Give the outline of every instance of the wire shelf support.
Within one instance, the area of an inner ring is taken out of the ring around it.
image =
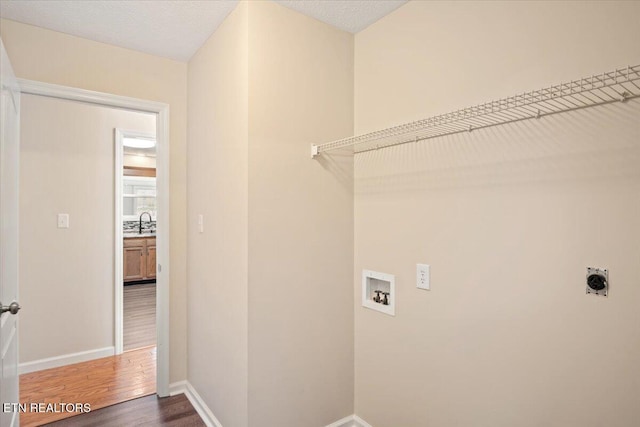
[[[541,118],[545,116],[616,102],[624,102],[629,99],[640,97],[640,65],[635,65],[528,92],[480,104],[455,111],[396,126],[360,135],[311,146],[311,157],[313,158],[325,152],[352,147],[355,154],[363,152],[464,132],[525,120]]]

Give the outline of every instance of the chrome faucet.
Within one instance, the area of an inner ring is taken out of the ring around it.
[[[147,214],[149,217],[149,222],[152,222],[152,217],[150,213],[151,212],[144,211],[146,212],[141,213],[139,219],[139,234],[142,234],[142,218],[144,214]]]

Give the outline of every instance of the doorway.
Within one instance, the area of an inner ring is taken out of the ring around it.
[[[21,80],[20,85],[23,92],[37,98],[87,105],[121,111],[134,112],[154,117],[153,131],[156,141],[156,178],[158,194],[156,198],[156,213],[152,218],[157,227],[155,249],[156,262],[150,261],[150,265],[156,266],[156,281],[157,297],[155,305],[157,330],[156,337],[157,352],[156,391],[159,396],[168,396],[169,363],[168,359],[169,247],[169,200],[168,105],[29,81]],[[70,244],[70,248],[81,246],[87,252],[91,251],[93,245],[104,246],[102,225],[98,226],[93,215],[78,214],[63,204],[44,210],[44,204],[35,203],[33,211],[46,211],[45,223],[52,225],[47,218],[54,212],[59,225],[54,219],[52,232],[66,239],[71,237],[70,230],[90,222],[82,244]],[[21,364],[21,372],[34,372],[75,362],[82,362],[115,353],[115,342],[112,347],[99,348],[89,351],[76,351],[61,357],[49,357]],[[63,172],[71,160],[83,164],[87,159],[83,148],[94,142],[71,133],[70,138],[81,150],[72,155],[63,148],[54,150],[46,155],[49,164],[58,166],[58,171],[41,177],[33,173],[29,179],[42,181],[46,185],[56,185],[51,177]],[[94,191],[94,187],[85,183],[94,178],[98,168],[88,167],[83,174],[61,184],[74,194],[70,199],[75,201],[89,197],[95,205],[103,204],[112,219],[114,211],[103,198]],[[89,301],[85,299],[75,306],[76,310],[67,310],[67,316],[71,316],[74,311],[82,314],[79,320],[67,329],[66,335],[83,335],[79,331],[84,319],[88,319],[95,314],[88,307]],[[84,286],[102,274],[91,274],[84,271],[85,264],[77,263],[78,268],[74,269],[69,282],[74,282],[73,276],[89,280],[75,281],[78,295]],[[66,255],[71,259],[75,257],[65,248],[56,250],[46,235],[38,235],[41,245]],[[109,146],[112,162],[109,172],[113,173],[114,146],[112,129]],[[118,258],[113,259],[113,255],[119,246],[122,253],[122,245],[113,244],[108,256],[115,266]],[[70,129],[81,119],[72,116],[67,123]],[[113,277],[118,275],[116,267],[111,267],[111,273],[103,275]],[[109,289],[109,300],[114,298],[112,280]],[[40,138],[49,141],[51,136],[42,131]],[[112,228],[117,220],[111,219],[108,228],[114,233]],[[118,340],[112,326],[111,335],[114,342]],[[42,191],[39,195],[45,200],[50,196]],[[109,185],[113,190],[114,179],[110,178]],[[50,331],[50,335],[59,336],[58,332]],[[39,262],[47,263],[51,261],[42,258]],[[46,267],[32,270],[46,270]],[[40,332],[45,332],[50,329],[45,328]]]
[[[122,231],[122,240],[116,234],[116,241],[123,243],[116,250],[115,259],[122,259],[122,275],[116,275],[116,316],[122,316],[116,320],[116,354],[146,347],[156,347],[156,287],[157,267],[156,263],[157,207],[156,158],[156,134],[137,130],[115,129],[115,175],[116,201],[115,206],[116,228]]]

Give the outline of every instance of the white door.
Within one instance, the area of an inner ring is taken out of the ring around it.
[[[17,323],[18,271],[18,185],[19,163],[19,126],[20,92],[1,38],[0,40],[0,78],[1,88],[0,121],[0,302],[2,306],[0,321],[1,380],[0,385],[0,427],[15,427],[19,425],[18,412],[11,411],[12,407],[5,404],[17,404],[19,399],[18,382],[18,362]]]

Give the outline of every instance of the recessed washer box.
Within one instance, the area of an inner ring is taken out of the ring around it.
[[[388,315],[395,316],[395,276],[390,274],[377,272],[369,270],[363,270],[362,277],[362,306],[381,312]]]

